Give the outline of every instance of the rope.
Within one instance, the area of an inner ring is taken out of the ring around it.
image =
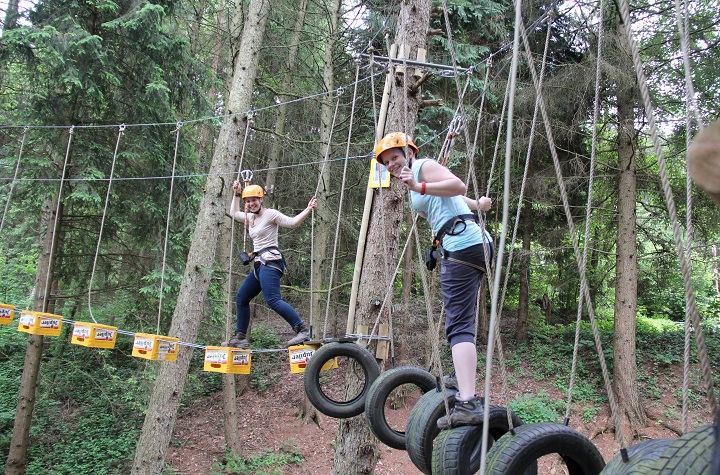
[[[310,291],[310,314],[312,319],[314,315],[313,296],[314,270],[315,266],[314,247],[314,227],[315,223],[314,216],[314,210],[312,210],[311,225],[311,242]],[[335,108],[328,136],[328,140],[325,157],[326,161],[329,155],[335,125],[340,102],[341,95],[338,94]],[[325,172],[325,166],[327,162],[324,161],[320,171],[318,182],[316,186],[315,195],[319,194],[321,180]],[[327,308],[323,328],[323,337],[326,337],[330,298],[328,294]],[[334,264],[331,270],[330,283],[328,287],[328,293],[332,290],[333,282]],[[337,234],[339,231],[339,216],[336,231],[336,235],[335,246],[337,246]],[[334,262],[335,256],[333,252],[333,260],[330,262]],[[347,166],[347,159],[344,164]],[[343,188],[340,193],[344,193]]]
[[[515,246],[526,185],[536,128],[540,94],[537,93],[531,126],[529,140],[520,192],[511,242],[509,246],[508,259],[506,266],[505,277],[499,302],[498,308],[503,309],[511,272]],[[507,373],[500,334],[499,319],[497,319],[496,324],[495,333],[497,341],[498,360],[504,399],[509,403],[509,390],[507,386]],[[550,22],[548,25],[538,88],[542,89],[543,81],[545,74],[546,63],[552,24]],[[508,410],[507,415],[509,427],[513,427],[511,414]],[[495,271],[501,273],[502,266],[502,262],[498,261]],[[531,54],[528,50],[526,54]]]
[[[63,191],[65,175],[69,158],[70,148],[75,128],[73,125],[69,129],[68,141],[65,154],[60,184],[58,191],[54,223],[52,233],[53,237],[51,241],[48,263],[48,270],[46,276],[44,291],[45,291],[43,308],[46,306],[49,298],[50,288],[49,289],[51,274],[52,264],[54,257],[54,249],[57,236],[59,218],[61,203],[62,191]]]
[[[593,332],[595,344],[609,401],[612,416],[615,423],[619,443],[622,451],[627,445],[619,418],[619,411],[610,380],[598,328],[586,278],[586,270],[582,264],[582,260],[577,241],[577,237],[560,163],[555,144],[550,121],[544,99],[541,95],[540,108],[547,135],[550,150],[556,174],[557,183],[559,188],[568,225],[581,280],[581,292],[585,298]],[[538,80],[532,56],[528,56],[529,67],[533,81],[537,88]],[[525,48],[529,51],[529,42],[523,29],[522,37]],[[522,17],[518,21],[522,22]]]
[[[589,247],[590,222],[592,207],[593,184],[597,149],[597,137],[600,108],[601,73],[602,59],[602,47],[604,39],[604,0],[600,0],[598,28],[598,41],[596,65],[595,90],[592,129],[591,150],[589,172],[588,193],[586,207],[584,244],[582,259],[582,266],[584,270],[587,265],[587,255]],[[577,367],[583,306],[584,294],[581,294],[578,301],[574,344],[571,370],[568,388],[568,396],[564,423],[568,426],[572,404],[572,398]]]
[[[522,25],[521,8],[521,1],[515,1],[515,23],[510,78],[508,85],[509,94],[508,101],[506,147],[503,197],[502,230],[497,250],[496,262],[502,262],[508,225],[511,166],[511,162],[514,96],[517,72],[519,51],[519,31]],[[490,385],[492,370],[492,358],[495,340],[494,336],[498,310],[498,300],[500,272],[495,272],[494,277],[494,283],[491,294],[491,311],[489,329],[490,334],[488,340],[486,364],[484,393],[486,405],[490,405]],[[484,475],[486,462],[489,436],[489,412],[485,411],[483,419],[483,433],[481,449],[480,475]]]
[[[256,113],[277,108],[282,106],[305,101],[329,94],[334,94],[340,89],[348,88],[355,85],[351,83],[334,90],[322,92],[282,102],[277,102],[267,106],[236,113],[210,116],[184,121],[185,125],[209,121],[214,121],[219,124],[224,120],[238,117],[251,116]],[[134,127],[163,126],[176,125],[176,122],[158,122],[154,123],[109,124],[103,125],[92,125],[72,126],[78,129],[87,129],[116,128],[123,124],[127,128]],[[0,129],[17,128],[28,127],[36,129],[64,129],[68,127],[67,125],[34,126],[14,125],[0,125]],[[369,81],[371,76],[367,76],[357,82],[359,83]],[[382,71],[378,73],[370,73],[374,75],[384,74]]]
[[[227,290],[226,311],[225,338],[227,342],[229,339],[229,333],[231,326],[230,321],[230,317],[232,305],[232,295],[233,291],[232,287],[233,265],[234,260],[233,256],[234,252],[235,228],[235,220],[233,216],[231,216],[231,223],[230,250],[228,268]],[[244,176],[243,163],[246,143],[252,115],[248,115],[246,118],[246,126],[238,169],[236,179],[245,178]],[[245,242],[243,242],[243,249],[245,249]],[[232,199],[234,200],[234,191]]]
[[[164,280],[166,264],[167,251],[167,247],[169,236],[169,229],[172,205],[174,182],[174,176],[176,167],[178,146],[179,142],[180,130],[182,126],[182,122],[178,122],[174,131],[176,135],[175,140],[175,144],[172,168],[172,174],[173,178],[171,178],[167,211],[166,226],[165,231],[162,262],[161,271],[159,295],[158,314],[156,333],[160,334],[160,329],[163,297],[164,293]]]
[[[17,176],[19,171],[19,167],[24,147],[25,141],[27,135],[28,127],[25,127],[23,130],[20,147],[13,177],[7,197],[2,217],[0,221],[0,234],[1,234],[7,214],[14,187],[17,180]]]
[[[671,226],[680,262],[685,287],[686,303],[694,328],[695,335],[703,382],[706,390],[706,394],[713,414],[718,413],[718,403],[714,395],[711,366],[701,325],[701,320],[696,305],[690,269],[684,250],[678,222],[676,209],[669,180],[661,143],[658,134],[652,104],[645,74],[637,45],[630,29],[631,21],[629,7],[627,0],[620,0],[620,6],[622,21],[627,27],[627,39],[630,46],[634,65],[646,114],[648,118],[653,146],[657,157],[661,178],[662,187],[671,220]]]
[[[345,187],[347,176],[347,167],[348,161],[347,158],[344,163],[338,210],[338,217],[336,223],[335,236],[332,255],[330,277],[326,302],[326,307],[325,318],[323,326],[323,336],[326,335],[329,317],[330,301],[331,292],[333,287],[334,281],[335,263],[340,233],[340,226],[344,199]],[[347,138],[346,154],[346,158],[349,156],[349,152],[351,141],[357,93],[357,86],[353,91],[353,95],[350,115],[350,119]],[[359,73],[359,61],[356,65],[356,78]]]
[[[112,182],[117,155],[121,138],[124,133],[124,125],[119,127],[116,144],[113,156],[104,205],[98,238],[88,289],[88,309],[90,316],[94,323],[97,323],[92,312],[92,286],[99,254],[102,235],[104,228],[104,224],[107,212]]]
[[[692,118],[693,114],[700,131],[703,127],[694,97],[694,89],[690,69],[688,47],[689,24],[687,2],[683,2],[683,9],[681,14],[680,0],[675,0],[675,7],[679,38],[683,55],[683,63],[685,71],[686,95],[686,151],[690,144],[691,138]],[[691,346],[691,336],[690,325],[691,317],[688,306],[686,304],[684,334],[684,353],[682,399],[682,432],[686,433],[688,429],[688,412],[690,360]],[[692,210],[692,180],[690,173],[686,173],[686,233],[687,237],[686,248],[688,259],[688,266],[692,264],[691,250],[693,231]]]

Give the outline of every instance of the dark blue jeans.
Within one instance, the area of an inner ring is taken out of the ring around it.
[[[237,313],[236,332],[247,333],[250,320],[250,301],[262,291],[263,295],[268,306],[286,320],[291,327],[296,327],[302,324],[303,322],[295,309],[282,299],[280,292],[280,280],[282,276],[282,272],[276,268],[265,265],[260,265],[249,273],[240,287],[236,295],[236,305]]]

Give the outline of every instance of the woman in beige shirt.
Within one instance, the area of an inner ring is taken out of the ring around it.
[[[235,192],[230,209],[230,216],[237,221],[247,224],[248,233],[253,242],[253,271],[248,274],[238,291],[236,297],[236,308],[237,314],[236,331],[233,337],[221,345],[243,348],[249,348],[247,333],[250,317],[250,301],[262,291],[264,297],[268,306],[286,320],[296,334],[287,342],[288,346],[299,344],[309,339],[310,333],[308,325],[304,323],[294,308],[281,298],[280,291],[280,280],[286,268],[282,254],[278,247],[278,231],[280,227],[289,228],[296,228],[305,220],[317,205],[314,195],[304,210],[294,217],[287,216],[277,210],[263,208],[264,190],[258,185],[248,185],[241,191],[241,183],[237,180],[232,184]]]

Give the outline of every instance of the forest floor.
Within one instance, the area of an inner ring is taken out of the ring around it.
[[[196,401],[180,413],[174,431],[166,462],[168,469],[165,473],[183,475],[204,475],[228,473],[281,474],[307,474],[328,475],[332,473],[335,440],[339,420],[320,415],[320,423],[302,421],[298,415],[298,408],[302,406],[304,395],[302,375],[283,370],[272,375],[272,382],[261,392],[251,388],[239,398],[239,427],[242,432],[243,450],[242,457],[246,460],[269,451],[278,453],[289,447],[303,455],[301,464],[277,465],[273,468],[248,472],[223,471],[221,463],[225,457],[222,412],[222,395],[218,394]],[[643,401],[648,415],[648,425],[636,434],[633,443],[652,438],[677,438],[681,429],[680,408],[676,395],[682,383],[682,365],[674,365],[663,369],[653,386],[661,392],[651,401]],[[576,414],[571,416],[570,426],[591,439],[608,463],[619,451],[619,446],[611,429],[609,409],[603,404],[595,406],[582,403],[576,406]],[[378,475],[402,474],[407,475],[421,474],[404,451],[390,448],[378,442],[379,460],[374,473]],[[545,393],[553,399],[563,400],[564,396],[548,381],[522,376],[530,373],[508,369],[513,382],[510,392],[510,400],[529,394]],[[547,456],[540,461],[540,474],[567,473],[557,456]],[[698,425],[711,422],[710,410],[697,407],[690,410],[688,421],[691,429]],[[502,395],[500,382],[494,380],[491,394]],[[408,409],[392,416],[407,420]],[[403,419],[393,427],[403,427]],[[594,417],[581,417],[581,411]],[[482,380],[477,383],[482,387]]]

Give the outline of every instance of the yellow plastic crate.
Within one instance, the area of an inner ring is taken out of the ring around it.
[[[204,371],[237,374],[249,374],[251,367],[251,350],[229,347],[207,346],[205,350]]]
[[[173,337],[142,333],[136,333],[133,345],[132,356],[152,360],[168,361],[171,362],[176,361],[178,353],[178,346],[179,339]]]
[[[316,351],[321,345],[317,344],[302,344],[288,347],[288,351],[291,373],[304,373],[307,364]],[[337,359],[333,358],[325,363],[320,370],[324,371],[338,367]]]
[[[71,339],[71,343],[88,347],[99,348],[107,348],[111,349],[115,347],[117,335],[117,327],[109,326],[95,323],[83,322],[75,322]]]
[[[0,303],[0,324],[11,324],[13,320],[15,313],[15,307],[11,305]]]
[[[59,336],[62,328],[62,316],[53,314],[24,310],[21,314],[18,326],[18,331],[32,334],[48,336]]]

